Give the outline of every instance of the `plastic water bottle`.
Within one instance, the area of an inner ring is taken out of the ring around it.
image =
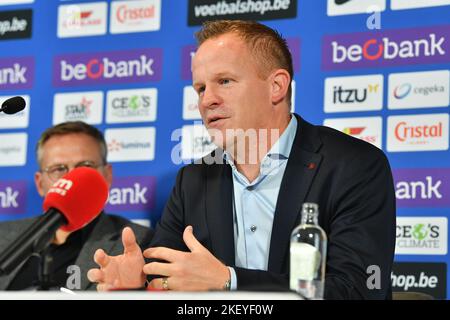
[[[318,205],[314,203],[304,203],[302,209],[301,224],[294,229],[291,235],[290,250],[290,289],[295,291],[307,299],[323,299],[325,279],[326,251],[327,249],[327,237],[325,232],[318,224],[318,213],[319,215]]]

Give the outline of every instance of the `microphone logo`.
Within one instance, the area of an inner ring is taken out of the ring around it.
[[[48,193],[55,193],[65,196],[66,194],[71,188],[73,184],[74,183],[70,180],[64,179],[60,179],[54,183],[52,187],[52,188],[49,189]]]

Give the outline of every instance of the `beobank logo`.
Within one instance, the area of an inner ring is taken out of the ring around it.
[[[449,122],[449,114],[425,114],[423,115],[399,116],[392,116],[388,117],[388,135],[387,150],[391,152],[406,151],[427,151],[448,150],[449,144],[448,130]]]
[[[450,25],[423,28],[394,30],[383,32],[369,32],[334,35],[326,35],[323,39],[323,45],[322,68],[325,70],[337,70],[367,67],[377,67],[414,64],[445,63],[450,61]]]
[[[162,70],[162,49],[158,48],[151,48],[126,51],[118,51],[67,55],[55,56],[53,64],[54,71],[53,78],[53,84],[57,87],[62,87],[83,85],[96,84],[135,83],[153,81],[157,81],[161,79]]]

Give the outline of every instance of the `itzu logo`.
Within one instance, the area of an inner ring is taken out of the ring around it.
[[[446,168],[432,168],[430,169],[401,169],[393,170],[393,173],[395,184],[397,204],[398,207],[443,207],[450,206],[450,169]]]
[[[26,57],[24,58],[8,58],[0,59],[0,90],[30,89],[33,85],[34,73],[34,58],[30,57]]]
[[[397,217],[396,238],[397,237],[395,254],[419,254],[442,255],[447,254],[447,217]]]
[[[325,112],[341,112],[362,111],[381,110],[383,101],[383,75],[370,75],[366,76],[355,76],[343,77],[325,78]]]
[[[54,58],[54,67],[53,82],[56,87],[96,84],[104,84],[136,82],[158,81],[161,77],[162,49],[139,49],[139,50],[98,53],[81,54],[58,56]]]
[[[107,103],[107,112],[106,123],[112,123],[139,122],[150,122],[156,120],[157,96],[157,89],[150,88],[148,89],[139,89],[111,91],[108,92]]]
[[[11,182],[0,182],[0,214],[21,214],[25,213],[27,182],[25,181],[13,181]]]
[[[444,63],[450,61],[450,44],[448,40],[450,36],[450,26],[438,27],[415,29],[394,30],[375,34],[372,32],[337,35],[328,35],[323,38],[323,49],[322,66],[324,70],[348,69],[364,67],[379,67],[395,65],[435,63]]]

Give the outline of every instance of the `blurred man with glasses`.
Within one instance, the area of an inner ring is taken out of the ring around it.
[[[56,289],[63,287],[81,290],[95,290],[95,285],[89,282],[86,276],[87,271],[95,266],[92,257],[96,249],[106,246],[115,252],[120,253],[124,250],[121,238],[121,232],[126,227],[131,227],[136,236],[137,244],[142,247],[147,247],[151,239],[152,233],[150,229],[133,223],[121,217],[103,213],[82,229],[72,233],[58,230],[52,243],[44,252],[34,255],[8,275],[0,276],[0,290]],[[100,172],[110,187],[112,182],[112,166],[107,163],[107,147],[102,133],[94,127],[82,122],[66,122],[47,129],[41,136],[36,147],[36,153],[39,169],[35,174],[34,179],[38,193],[44,198],[52,184],[76,167],[91,167]],[[37,218],[32,218],[0,223],[0,251],[4,250],[22,232],[35,222]],[[78,273],[80,279],[76,279]]]

